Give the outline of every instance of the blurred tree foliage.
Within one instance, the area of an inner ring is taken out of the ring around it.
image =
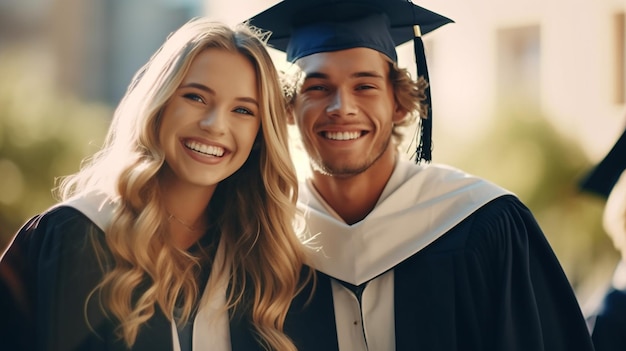
[[[610,276],[619,257],[610,240],[603,230],[601,221],[604,199],[580,191],[578,184],[594,164],[586,157],[579,144],[560,133],[549,123],[547,118],[532,108],[502,108],[488,128],[472,145],[455,146],[454,158],[450,163],[471,173],[483,177],[516,193],[534,214],[547,237],[582,303],[601,290]]]
[[[55,200],[51,191],[55,186],[55,178],[77,172],[82,159],[98,150],[102,143],[112,110],[108,107],[98,104],[89,104],[59,93],[52,85],[44,57],[38,57],[30,51],[10,50],[2,50],[0,57],[0,127],[0,250],[4,249],[15,232],[28,218],[54,204]]]

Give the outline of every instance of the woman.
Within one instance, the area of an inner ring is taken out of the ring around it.
[[[297,180],[288,149],[284,104],[275,70],[262,35],[246,25],[232,29],[205,19],[193,19],[174,33],[137,74],[115,112],[103,149],[86,162],[79,172],[63,179],[58,190],[62,202],[24,224],[2,259],[0,269],[12,268],[16,278],[9,286],[26,290],[25,315],[32,318],[31,347],[40,350],[139,350],[246,349],[271,349],[290,350],[296,348],[281,329],[292,297],[297,293],[303,258],[293,227],[297,194]]]

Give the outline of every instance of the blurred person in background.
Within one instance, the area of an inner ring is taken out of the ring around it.
[[[620,253],[622,259],[618,264],[612,278],[611,283],[602,300],[587,318],[593,341],[596,351],[621,351],[626,350],[626,216],[626,129],[616,143],[600,163],[594,167],[581,184],[582,190],[599,195],[606,199],[602,223],[606,232],[613,242],[614,246]]]
[[[531,211],[515,195],[487,181],[443,165],[418,165],[403,159],[397,147],[401,144],[401,126],[409,126],[420,117],[415,161],[431,161],[430,124],[430,97],[423,43],[420,37],[452,20],[403,0],[285,0],[251,18],[251,25],[272,31],[269,44],[287,53],[287,60],[295,63],[294,79],[286,85],[293,119],[310,160],[312,175],[301,183],[299,203],[304,212],[313,248],[306,259],[318,272],[313,298],[303,309],[294,305],[284,327],[300,350],[373,350],[553,351],[592,350],[591,340],[571,285]],[[406,69],[399,68],[395,46],[413,40],[419,77],[414,80]]]
[[[263,349],[296,350],[281,328],[291,301],[297,292],[304,256],[293,226],[296,212],[297,178],[289,155],[285,106],[276,70],[265,46],[265,35],[250,26],[227,27],[203,17],[190,21],[172,34],[135,76],[115,112],[103,148],[85,162],[80,171],[63,179],[58,189],[60,203],[26,221],[0,260],[2,275],[0,317],[7,329],[3,329],[0,348],[16,350],[252,350]]]

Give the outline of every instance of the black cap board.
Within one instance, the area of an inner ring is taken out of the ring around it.
[[[616,143],[607,154],[586,176],[580,184],[581,189],[600,195],[607,198],[616,183],[626,168],[626,129]]]

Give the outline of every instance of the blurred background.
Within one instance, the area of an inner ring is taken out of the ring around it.
[[[585,309],[599,297],[608,283],[619,256],[600,224],[604,199],[578,191],[579,180],[607,153],[626,126],[626,2],[622,0],[525,0],[415,0],[417,4],[454,19],[456,23],[442,27],[425,38],[432,90],[434,118],[433,161],[452,165],[488,179],[514,191],[536,215]],[[30,217],[55,203],[52,193],[56,178],[77,171],[83,158],[95,152],[102,143],[112,112],[133,76],[171,32],[194,16],[207,15],[234,25],[278,1],[265,0],[0,0],[0,251],[6,247],[16,230]],[[302,177],[309,173],[306,161],[292,129],[294,161]],[[415,72],[411,43],[399,47],[400,64]],[[281,52],[271,51],[279,68],[288,69]]]

